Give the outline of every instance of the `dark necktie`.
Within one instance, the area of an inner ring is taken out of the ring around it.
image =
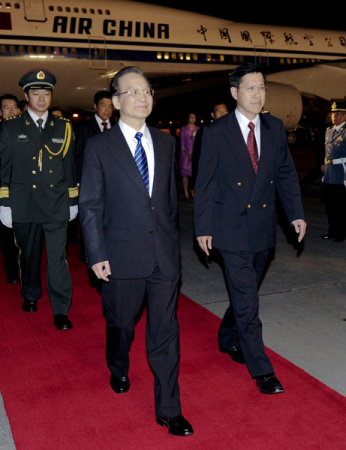
[[[258,162],[258,150],[254,132],[255,127],[254,123],[250,122],[249,122],[248,126],[250,129],[247,140],[247,145],[248,149],[251,159],[255,173],[256,174],[257,174]]]
[[[103,131],[104,131],[108,129],[107,122],[102,122],[103,127]]]
[[[42,129],[43,119],[41,118],[37,120],[39,132],[42,133],[43,127]]]
[[[147,159],[144,149],[142,145],[141,139],[143,135],[142,133],[138,132],[135,136],[136,140],[138,141],[137,144],[134,157],[138,168],[148,191],[149,193],[149,175]]]

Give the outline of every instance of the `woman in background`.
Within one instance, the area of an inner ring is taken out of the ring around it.
[[[182,177],[182,181],[183,185],[185,199],[189,199],[189,186],[188,188],[189,179],[192,175],[192,155],[194,142],[197,130],[200,128],[195,125],[196,119],[196,114],[190,114],[188,118],[188,123],[181,128],[180,137],[181,144],[180,159],[180,173]]]

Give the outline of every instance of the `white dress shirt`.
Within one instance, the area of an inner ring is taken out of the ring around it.
[[[255,127],[255,135],[258,151],[258,156],[260,160],[261,149],[260,146],[261,141],[260,136],[260,118],[258,114],[257,114],[255,118],[251,121],[247,118],[236,108],[235,110],[235,114],[239,124],[242,133],[246,144],[247,144],[247,140],[250,129],[247,125],[251,122],[254,123]]]
[[[146,154],[148,164],[149,178],[149,194],[151,197],[154,177],[155,165],[154,151],[152,139],[150,133],[146,124],[139,131],[143,134],[142,139],[142,145]],[[130,149],[132,156],[134,157],[138,141],[135,137],[137,130],[127,125],[119,118],[119,126]]]
[[[48,110],[46,111],[42,117],[36,115],[29,107],[27,110],[32,119],[38,128],[39,126],[37,120],[41,118],[42,120],[43,118],[42,127],[44,130],[47,121],[48,115]]]
[[[95,113],[95,118],[99,126],[101,132],[105,131],[104,130],[104,127],[102,123],[105,122],[107,123],[107,129],[109,129],[111,128],[111,124],[109,119],[108,119],[105,121],[104,121],[96,114]]]

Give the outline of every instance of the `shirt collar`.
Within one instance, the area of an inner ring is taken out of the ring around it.
[[[35,124],[37,124],[37,120],[41,118],[43,119],[43,127],[46,122],[48,117],[48,110],[46,111],[42,117],[37,116],[29,107],[27,110],[28,112]]]
[[[236,107],[235,112],[236,116],[241,126],[245,128],[248,127],[249,122],[253,122],[255,124],[255,128],[258,124],[260,119],[259,117],[259,114],[256,115],[254,119],[250,121],[247,117],[245,117]]]

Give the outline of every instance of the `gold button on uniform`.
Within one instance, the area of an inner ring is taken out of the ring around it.
[[[36,174],[36,171],[34,170],[33,169],[32,174]]]
[[[249,205],[246,207],[250,208],[251,206],[251,204],[247,204]]]
[[[35,185],[33,185],[33,189],[36,189],[38,187]]]
[[[238,182],[237,185],[240,186],[243,184],[240,182]]]
[[[267,205],[265,204],[263,204],[263,208],[267,207]]]
[[[52,174],[53,172],[53,170],[49,170],[49,173]]]

